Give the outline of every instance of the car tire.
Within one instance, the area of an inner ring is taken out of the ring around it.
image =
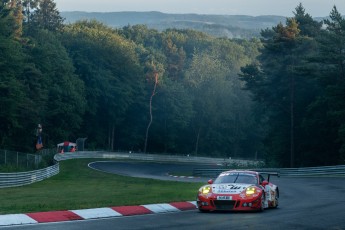
[[[199,207],[199,212],[204,213],[210,212],[209,211],[209,210],[200,209]]]
[[[265,208],[265,194],[262,194],[261,201],[261,203],[260,207],[259,212],[263,212]]]
[[[276,188],[275,195],[276,193],[275,198],[275,204],[273,208],[277,208],[279,204],[279,190],[277,189]]]

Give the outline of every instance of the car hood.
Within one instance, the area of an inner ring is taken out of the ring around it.
[[[230,183],[228,184],[213,184],[211,185],[212,189],[212,192],[218,194],[238,194],[245,190],[247,188],[254,185],[248,184]]]

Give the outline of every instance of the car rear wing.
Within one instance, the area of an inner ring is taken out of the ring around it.
[[[280,177],[280,174],[277,172],[259,172],[259,174],[263,174],[267,175],[267,179],[268,183],[270,180],[270,176],[275,176]]]

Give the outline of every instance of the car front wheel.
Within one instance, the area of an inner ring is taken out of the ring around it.
[[[205,210],[200,208],[199,209],[200,212],[205,213],[209,212],[209,210]]]

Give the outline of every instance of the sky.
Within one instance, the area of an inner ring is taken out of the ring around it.
[[[158,11],[164,13],[188,13],[205,14],[238,15],[248,15],[252,16],[269,15],[276,15],[288,17],[292,17],[296,7],[301,2],[307,12],[313,17],[323,17],[329,15],[334,5],[342,15],[345,15],[345,0],[55,0],[57,7],[60,12],[67,11],[105,12],[139,11],[141,12],[154,11]]]

